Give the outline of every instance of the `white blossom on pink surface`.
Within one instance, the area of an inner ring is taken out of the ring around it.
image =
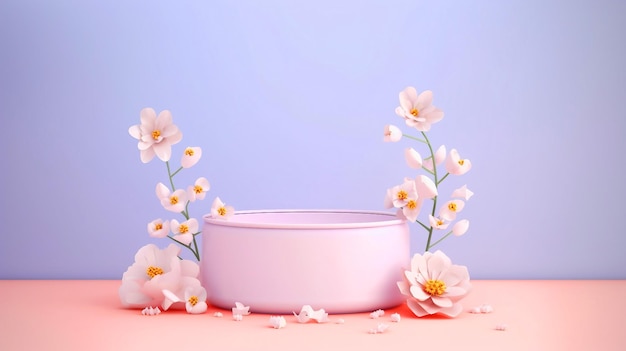
[[[453,265],[450,259],[441,251],[436,251],[435,253],[427,252],[422,255],[418,254],[414,255],[411,261],[411,269],[404,272],[404,279],[397,283],[401,293],[407,296],[407,305],[414,314],[419,317],[436,314],[442,314],[453,318],[462,312],[462,307],[459,302],[469,291],[471,286],[467,266]]]
[[[147,225],[148,232],[151,237],[159,238],[163,238],[167,236],[170,232],[169,222],[168,221],[164,221],[160,218],[152,221]]]
[[[444,112],[432,105],[433,97],[432,91],[428,90],[421,93],[419,95],[414,87],[408,87],[399,93],[400,106],[397,107],[395,111],[397,115],[405,119],[405,123],[410,127],[414,127],[418,130],[424,132],[430,130],[431,124],[438,122],[444,117]]]
[[[395,142],[399,141],[402,137],[402,133],[400,129],[397,126],[393,125],[386,125],[384,131],[384,139],[382,139],[386,142]]]
[[[446,161],[446,169],[450,174],[457,175],[461,175],[467,173],[471,168],[471,164],[470,160],[466,159],[461,159],[460,155],[456,149],[452,149],[449,154],[449,156]]]
[[[200,159],[202,155],[202,151],[200,147],[187,147],[184,151],[181,160],[181,166],[184,168],[189,168],[196,164]]]
[[[171,219],[171,229],[173,234],[173,239],[174,239],[188,246],[193,240],[193,234],[197,234],[199,226],[197,219],[193,218],[188,219],[190,220],[184,221],[179,223],[176,219]]]
[[[206,194],[210,189],[210,185],[208,180],[204,177],[199,177],[195,182],[193,186],[189,186],[187,190],[188,196],[188,201],[193,202],[196,200],[202,200],[205,198]]]
[[[135,256],[135,262],[127,269],[122,278],[122,283],[119,289],[120,300],[123,307],[144,308],[148,306],[159,305],[164,302],[163,290],[177,291],[186,286],[189,280],[199,281],[195,278],[199,275],[199,266],[194,262],[187,260],[182,260],[178,258],[181,249],[174,244],[170,244],[166,249],[159,249],[155,244],[148,244],[138,250]]]
[[[169,161],[171,156],[171,146],[177,143],[182,139],[182,135],[177,126],[173,124],[171,112],[166,110],[160,112],[158,116],[153,108],[143,108],[140,113],[140,124],[131,126],[128,131],[131,136],[138,140],[138,149],[140,150],[141,162],[146,163],[151,161],[155,155],[164,162]]]
[[[207,299],[207,293],[205,289],[201,286],[192,286],[185,289],[185,293],[184,295],[186,307],[186,312],[193,314],[200,314],[206,312],[208,306],[206,301]]]

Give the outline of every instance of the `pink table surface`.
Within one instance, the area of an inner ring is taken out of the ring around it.
[[[144,316],[137,310],[122,309],[118,300],[119,281],[0,281],[0,350],[324,350],[612,350],[626,350],[626,281],[473,281],[473,291],[462,301],[466,312],[454,319],[433,317],[418,319],[403,305],[390,309],[380,319],[371,319],[368,313],[330,316],[330,322],[299,324],[292,315],[286,317],[287,327],[273,330],[268,323],[269,315],[252,314],[239,321],[233,320],[231,312],[210,307],[206,314],[190,315],[183,311],[168,311],[156,316]],[[487,303],[495,309],[490,314],[471,314],[470,308]],[[390,325],[383,334],[368,334],[380,322]],[[392,323],[389,316],[396,311],[402,318],[399,323]],[[507,324],[506,332],[494,330],[497,324]],[[225,315],[221,318],[213,316],[218,310]],[[340,318],[344,319],[343,325],[335,322]]]

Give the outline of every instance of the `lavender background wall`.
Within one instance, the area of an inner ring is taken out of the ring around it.
[[[384,124],[403,124],[394,113],[398,92],[408,85],[434,91],[436,103],[447,115],[429,134],[434,143],[457,148],[474,163],[470,174],[448,180],[447,191],[467,183],[475,194],[461,214],[472,222],[467,235],[447,240],[439,246],[457,263],[469,266],[473,279],[626,278],[626,240],[623,231],[625,116],[626,81],[625,2],[616,1],[310,1],[212,1],[208,2],[118,1],[4,1],[0,2],[0,115],[1,197],[0,278],[120,278],[138,248],[152,242],[164,247],[168,241],[148,238],[146,225],[151,219],[171,217],[155,199],[154,184],[167,178],[164,164],[157,160],[143,165],[127,127],[138,123],[141,108],[170,109],[185,138],[174,149],[174,164],[185,146],[201,146],[205,153],[199,164],[176,177],[181,186],[205,175],[213,185],[207,200],[192,205],[191,214],[198,218],[208,211],[215,195],[240,209],[319,208],[383,210],[382,201],[386,189],[417,173],[405,166],[402,150],[411,143],[386,144],[381,141]],[[418,225],[412,226],[413,252],[422,252],[426,238]]]

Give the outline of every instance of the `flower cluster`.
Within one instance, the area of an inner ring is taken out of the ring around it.
[[[200,234],[199,225],[197,219],[189,217],[189,204],[198,200],[203,200],[210,189],[209,181],[204,177],[200,177],[185,189],[177,189],[174,183],[174,178],[181,170],[190,168],[198,162],[202,155],[202,149],[198,147],[186,147],[182,154],[179,168],[172,172],[170,161],[173,146],[182,140],[182,133],[173,122],[171,113],[165,109],[157,115],[153,108],[143,108],[140,113],[140,124],[131,126],[128,133],[138,141],[138,146],[142,163],[148,163],[156,156],[165,163],[167,169],[170,187],[160,182],[156,186],[156,196],[165,210],[181,214],[185,218],[181,221],[176,219],[166,220],[158,218],[148,223],[147,230],[151,237],[162,238],[168,238],[180,245],[190,250],[199,262],[200,256],[196,236]],[[234,210],[231,206],[226,206],[218,197],[214,200],[211,210],[211,216],[227,219],[233,214]]]
[[[428,236],[425,251],[429,251],[433,247],[452,234],[459,236],[464,234],[469,226],[469,221],[465,219],[457,221],[448,232],[437,240],[433,242],[434,231],[448,229],[451,223],[457,219],[457,214],[463,210],[465,203],[473,194],[466,185],[453,191],[450,200],[446,202],[437,210],[437,204],[439,193],[439,185],[450,175],[463,175],[471,169],[471,160],[461,158],[458,151],[453,148],[448,154],[444,144],[435,151],[425,132],[430,131],[431,125],[443,119],[443,112],[432,104],[433,96],[432,91],[425,91],[419,94],[414,87],[408,87],[399,94],[400,104],[395,111],[397,115],[404,119],[407,126],[413,127],[421,133],[421,138],[405,134],[395,125],[385,125],[384,140],[388,142],[396,142],[405,137],[427,145],[428,156],[423,159],[419,152],[411,147],[405,149],[405,158],[407,165],[411,168],[424,170],[428,175],[419,175],[415,178],[405,178],[402,184],[393,187],[387,190],[385,201],[385,208],[396,208],[400,217],[419,224],[428,232]],[[418,219],[425,200],[432,200],[432,208],[428,217],[428,221]],[[442,177],[438,169],[443,163],[447,172]]]
[[[405,149],[404,156],[407,164],[411,169],[423,170],[426,174],[418,175],[414,178],[405,178],[402,183],[387,190],[384,202],[385,208],[396,208],[398,216],[418,224],[428,232],[424,256],[417,254],[412,259],[411,270],[405,271],[404,280],[398,283],[401,292],[408,296],[407,305],[418,317],[439,313],[453,317],[459,314],[462,308],[456,302],[466,294],[469,289],[469,277],[466,267],[451,265],[450,259],[442,252],[438,251],[434,254],[428,251],[451,235],[460,236],[466,233],[469,227],[469,220],[456,218],[473,194],[465,185],[453,191],[450,200],[437,207],[440,184],[450,175],[463,175],[471,169],[471,160],[462,158],[456,148],[447,152],[445,145],[441,145],[435,150],[426,134],[434,124],[442,120],[444,115],[442,111],[433,105],[433,95],[431,91],[418,92],[414,87],[408,87],[399,93],[400,106],[395,109],[395,113],[404,120],[406,125],[415,129],[422,135],[417,137],[405,134],[396,125],[386,125],[384,131],[384,142],[398,142],[404,137],[414,140],[426,145],[427,157],[423,158],[419,152],[411,147]],[[418,219],[426,200],[433,202],[427,218]],[[435,231],[446,231],[448,233],[435,237]],[[443,165],[446,172],[442,177],[439,168]]]
[[[140,113],[140,124],[131,126],[128,131],[131,136],[137,140],[142,163],[148,163],[156,156],[166,164],[169,181],[169,187],[161,182],[157,183],[155,191],[157,198],[165,210],[181,214],[183,218],[167,220],[160,218],[154,219],[147,224],[148,235],[157,238],[168,238],[177,244],[190,250],[196,260],[200,262],[200,254],[196,237],[201,233],[198,220],[189,216],[189,204],[199,200],[203,200],[210,188],[209,181],[204,177],[197,178],[195,182],[185,188],[177,189],[174,183],[174,178],[181,170],[193,167],[201,158],[203,150],[199,147],[188,147],[184,149],[180,161],[180,167],[173,172],[170,164],[172,146],[182,141],[182,133],[173,122],[171,113],[165,109],[157,115],[153,108],[143,108]],[[160,305],[165,311],[175,304],[184,304],[188,313],[204,313],[207,308],[207,293],[198,280],[199,268],[198,263],[180,258],[181,248],[173,243],[162,250],[151,244],[141,247],[135,256],[135,263],[129,267],[123,276],[119,292],[121,302],[124,307],[142,308]],[[234,209],[224,204],[219,197],[215,197],[210,213],[215,218],[227,219],[234,214]]]

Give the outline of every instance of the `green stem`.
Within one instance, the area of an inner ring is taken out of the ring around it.
[[[418,220],[416,220],[416,223],[420,224],[423,228],[427,230],[427,231],[431,229],[420,221]]]
[[[427,140],[420,139],[416,137],[410,135],[404,134],[403,135],[404,137],[418,141],[424,143],[428,143]],[[423,131],[422,134],[424,134]]]
[[[443,182],[443,181],[450,173],[448,172],[435,184],[438,185],[442,182]]]
[[[430,158],[432,158],[432,165],[433,167],[432,174],[434,178],[434,182],[438,191],[438,183],[439,185],[437,174],[437,167],[432,146],[425,132],[422,131],[421,133],[428,147],[430,154]],[[432,226],[428,230],[428,237],[425,251],[430,250],[433,231]],[[435,216],[435,213],[437,201],[437,195],[433,199],[433,205],[431,213],[432,216]]]
[[[168,177],[170,181],[172,192],[176,190],[173,181],[173,175],[172,175],[169,163],[169,161],[166,161],[166,164],[168,173]]]
[[[183,169],[182,165],[181,167],[179,167],[176,171],[171,174],[171,177],[173,177]]]
[[[438,244],[454,232],[451,231],[445,235],[428,247],[427,246],[427,251],[431,248]]]

